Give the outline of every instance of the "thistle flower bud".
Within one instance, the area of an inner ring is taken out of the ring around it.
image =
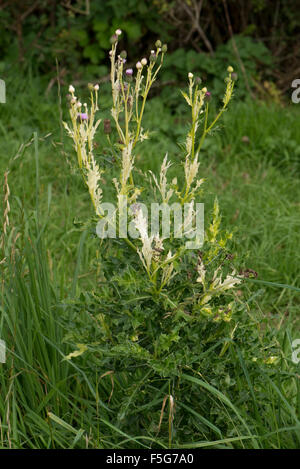
[[[230,73],[232,73],[234,70],[232,66],[228,66],[227,71]]]
[[[99,85],[97,84],[94,85],[94,90],[97,91],[99,90]]]
[[[237,73],[233,72],[235,73],[232,73],[231,77],[233,81],[235,81],[239,78],[238,77]]]
[[[188,78],[191,79],[192,79],[194,75],[192,74],[194,73],[189,72],[188,74]]]
[[[151,55],[150,54],[149,61],[151,62],[155,62],[156,61],[156,57],[155,53],[152,53],[153,52],[155,51],[151,51]]]
[[[210,101],[211,97],[211,92],[207,91],[205,94],[205,99],[206,101]]]
[[[74,93],[75,92],[75,88],[71,85],[69,87],[69,91],[70,93]]]
[[[122,52],[121,50],[120,56],[122,59],[126,59],[127,57],[127,53],[124,49]]]
[[[110,134],[111,132],[111,123],[110,119],[104,119],[103,123],[104,129],[104,133],[106,134]]]
[[[157,40],[155,44],[156,47],[159,48],[163,45],[162,44],[160,40]]]
[[[72,96],[71,103],[71,104],[75,104],[77,99],[75,95],[73,98]]]
[[[88,87],[89,91],[93,91],[94,87],[95,86],[91,83],[88,83]]]
[[[122,30],[121,29],[117,29],[115,32],[116,35],[119,36],[122,34]]]
[[[161,49],[163,53],[166,53],[168,48],[167,45],[168,44],[164,44],[162,47],[162,49]]]
[[[196,77],[195,80],[196,84],[200,85],[202,83],[202,79],[200,77]]]
[[[136,64],[136,67],[138,70],[142,68],[142,64],[139,60]]]
[[[128,68],[127,70],[126,68],[125,74],[128,76],[132,76],[133,74],[133,69],[132,68]]]
[[[141,63],[143,66],[147,65],[147,59],[145,58],[144,57],[141,61]]]
[[[80,108],[81,108],[82,104],[79,100],[77,103],[77,107]]]
[[[208,91],[206,87],[204,87],[203,89],[202,87],[202,92],[204,93],[208,93],[206,92]]]
[[[114,44],[117,42],[118,38],[118,37],[115,33],[112,37],[111,35],[110,41],[113,45]]]

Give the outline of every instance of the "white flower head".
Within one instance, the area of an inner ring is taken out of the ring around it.
[[[69,87],[69,91],[70,93],[74,93],[75,92],[75,88],[71,85]]]
[[[122,30],[121,29],[117,29],[115,32],[116,35],[119,36],[122,34]]]

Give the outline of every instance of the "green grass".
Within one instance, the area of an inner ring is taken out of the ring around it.
[[[0,338],[6,341],[9,350],[7,364],[0,364],[0,447],[25,448],[134,448],[139,447],[166,448],[170,443],[167,402],[160,432],[158,428],[164,396],[168,393],[169,382],[149,377],[142,370],[115,373],[113,379],[99,359],[97,367],[85,357],[68,361],[63,358],[72,351],[66,340],[66,311],[76,323],[76,302],[82,292],[96,290],[99,277],[97,258],[98,242],[88,232],[84,238],[74,219],[87,220],[92,213],[88,197],[79,177],[73,169],[71,145],[61,132],[59,103],[54,89],[46,99],[43,92],[47,84],[29,77],[25,85],[17,80],[7,82],[7,105],[0,105],[0,174],[9,167],[10,205],[10,224],[5,246],[6,263],[1,264],[1,283]],[[282,351],[277,375],[270,374],[267,366],[247,365],[245,358],[247,346],[241,352],[232,341],[228,351],[232,366],[230,376],[222,389],[204,376],[182,374],[182,396],[191,394],[190,399],[183,402],[180,397],[175,405],[186,413],[187,422],[178,421],[175,413],[172,441],[175,447],[202,448],[300,448],[300,410],[299,367],[291,363],[291,341],[300,336],[299,305],[300,301],[299,259],[300,229],[300,136],[297,132],[300,108],[289,104],[285,109],[254,102],[234,102],[224,119],[222,127],[203,147],[200,173],[206,179],[207,211],[218,194],[224,226],[235,230],[232,252],[236,255],[233,261],[239,270],[254,269],[258,274],[256,281],[247,280],[239,293],[242,302],[249,305],[249,320],[263,331],[270,330],[271,343],[262,342],[261,347],[267,349],[279,344]],[[167,150],[174,164],[172,171],[177,173],[180,155],[177,141],[182,141],[187,121],[182,107],[174,114],[156,97],[149,104],[145,120],[148,127],[157,129],[137,157],[143,169],[157,170]],[[236,401],[229,382],[236,378],[240,398]],[[243,141],[242,136],[249,137],[249,144]],[[18,151],[21,144],[28,142],[27,146]],[[210,413],[205,398],[210,402]]]

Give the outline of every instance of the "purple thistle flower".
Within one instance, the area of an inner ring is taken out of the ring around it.
[[[205,94],[205,97],[208,102],[211,98],[211,92],[207,91]]]
[[[86,113],[79,113],[77,116],[78,120],[88,120],[88,114]]]
[[[132,76],[133,74],[133,69],[132,68],[128,68],[125,72],[127,76]]]

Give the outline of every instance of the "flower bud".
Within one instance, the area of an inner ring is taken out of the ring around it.
[[[115,32],[116,35],[119,36],[122,34],[122,30],[121,29],[117,29]]]
[[[155,44],[156,47],[159,48],[163,45],[162,44],[160,40],[157,40]]]
[[[145,58],[144,57],[141,61],[141,63],[143,66],[147,65],[147,59]]]
[[[91,91],[93,91],[94,87],[95,86],[91,83],[88,83],[88,89]]]
[[[94,90],[97,91],[99,90],[99,85],[97,84],[94,85]]]
[[[211,97],[211,92],[208,92],[208,90],[205,94],[205,99],[206,101],[210,101]]]
[[[192,79],[194,75],[192,74],[194,73],[189,72],[188,74],[188,78],[191,79]]]
[[[125,74],[129,76],[132,76],[133,74],[133,69],[132,68],[128,68],[127,70],[126,68]]]
[[[235,81],[239,78],[238,77],[237,73],[233,72],[235,73],[232,73],[231,77],[233,81]]]
[[[167,49],[167,44],[165,44],[161,47],[163,48],[161,49],[163,53],[166,53],[168,48]]]
[[[230,65],[227,69],[228,72],[231,73],[234,71],[233,67],[231,66]]]
[[[122,59],[126,59],[127,57],[127,53],[124,49],[122,52],[121,50],[120,56]]]
[[[200,85],[202,83],[202,79],[200,77],[196,77],[195,80],[196,84]]]
[[[70,93],[74,93],[75,92],[75,88],[71,85],[69,87],[69,91]]]
[[[208,91],[206,87],[204,87],[203,89],[202,87],[202,92],[204,93],[208,93],[206,92]]]
[[[138,70],[142,68],[142,64],[139,60],[136,64],[136,67]]]
[[[110,41],[113,45],[114,44],[117,42],[118,38],[118,37],[115,33],[112,37],[111,35]]]
[[[150,54],[149,61],[151,62],[155,62],[156,61],[156,57],[155,53],[152,53],[154,51],[151,51],[151,55]]]

